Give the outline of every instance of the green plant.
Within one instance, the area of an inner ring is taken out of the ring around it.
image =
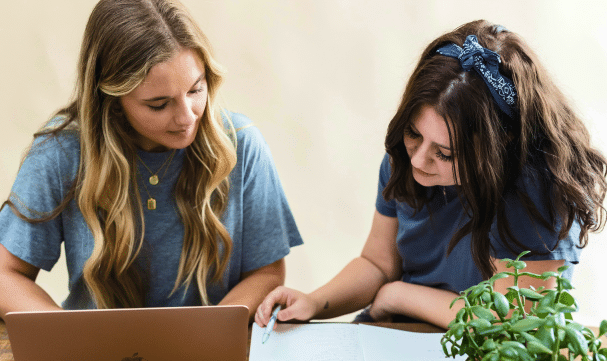
[[[524,360],[543,360],[566,361],[581,355],[581,360],[607,361],[607,348],[602,347],[600,337],[607,333],[607,320],[601,321],[598,337],[588,328],[573,322],[571,313],[577,311],[577,303],[569,291],[573,288],[568,279],[561,277],[567,266],[560,267],[557,272],[545,272],[540,275],[522,271],[527,265],[519,259],[529,252],[525,251],[514,260],[502,259],[512,271],[497,273],[491,278],[465,290],[451,304],[450,308],[459,300],[464,300],[464,306],[449,325],[449,329],[442,338],[441,342],[445,356],[467,355],[468,360]],[[544,280],[556,277],[556,289],[533,289],[519,288],[518,283],[520,277],[531,277]],[[514,282],[505,295],[494,290],[494,284],[496,280],[513,276]],[[526,300],[532,302],[531,312],[526,312],[524,306]]]

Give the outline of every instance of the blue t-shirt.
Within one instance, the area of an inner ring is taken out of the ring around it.
[[[303,243],[284,194],[269,148],[258,129],[243,115],[232,112],[230,117],[237,132],[237,163],[230,175],[230,189],[228,202],[222,221],[232,239],[233,247],[228,266],[220,284],[207,284],[207,292],[211,303],[216,304],[240,281],[242,273],[257,269],[285,257],[292,247]],[[184,229],[173,194],[173,189],[182,168],[186,150],[177,150],[169,163],[171,152],[155,153],[138,151],[138,155],[148,168],[138,161],[138,186],[144,209],[145,235],[143,247],[135,263],[144,275],[146,292],[145,305],[149,307],[201,305],[197,284],[193,281],[187,291],[182,287],[169,297],[176,280],[183,241]],[[6,206],[0,213],[0,243],[17,257],[41,269],[50,270],[58,260],[63,242],[65,248],[69,280],[69,295],[62,305],[67,309],[95,308],[83,279],[82,270],[93,249],[94,239],[76,203],[73,199],[59,216],[47,222],[35,224],[21,220]],[[64,130],[58,137],[37,138],[21,167],[9,198],[25,216],[37,218],[56,208],[64,197],[76,175],[79,166],[80,144],[77,131]],[[154,171],[160,168],[166,160],[168,165],[158,175],[160,182],[152,186],[148,180],[151,174],[147,168]],[[148,197],[154,197],[157,205],[156,210],[148,210],[146,206]]]
[[[383,197],[382,193],[391,176],[391,167],[387,153],[381,164],[376,205],[377,211],[383,215],[398,218],[397,248],[402,259],[402,281],[410,283],[450,290],[458,293],[482,281],[480,270],[476,266],[471,255],[471,234],[465,235],[447,257],[447,249],[453,234],[470,220],[463,208],[457,193],[456,186],[445,187],[438,192],[430,201],[431,215],[426,207],[416,213],[414,209],[404,202],[394,200],[386,201]],[[506,214],[512,231],[517,240],[531,249],[549,253],[548,254],[527,256],[522,260],[565,260],[569,268],[563,276],[570,278],[573,270],[573,265],[578,263],[581,250],[576,247],[580,231],[579,223],[574,222],[567,237],[561,240],[558,246],[551,252],[558,239],[558,233],[548,229],[531,220],[517,196],[513,194],[506,194]],[[540,178],[530,169],[523,175],[516,185],[528,194],[542,215],[547,219],[548,211],[541,197],[540,186]],[[497,223],[494,219],[489,238],[495,250],[491,255],[496,259],[509,258],[514,259],[519,254],[512,254],[502,242],[497,230]],[[560,230],[560,223],[556,229]]]

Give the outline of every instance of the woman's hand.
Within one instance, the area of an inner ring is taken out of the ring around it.
[[[277,315],[278,321],[287,321],[293,319],[304,321],[312,318],[318,313],[319,307],[314,299],[308,295],[296,290],[288,288],[283,286],[279,286],[267,295],[263,302],[259,306],[255,315],[255,322],[261,327],[265,327],[268,323],[275,305],[279,304],[285,306]]]
[[[369,315],[377,322],[391,322],[391,316],[396,313],[398,313],[395,308],[395,304],[394,300],[397,296],[397,288],[400,281],[397,281],[389,283],[382,286],[378,292],[372,304],[369,309]]]
[[[284,307],[276,316],[279,321],[297,320],[306,321],[314,318],[323,319],[335,317],[362,309],[371,303],[380,288],[387,282],[394,281],[401,278],[402,271],[401,266],[402,262],[396,246],[396,237],[398,230],[398,218],[381,215],[376,209],[374,215],[371,231],[360,256],[351,261],[328,283],[308,295],[290,288],[278,287],[268,294],[255,313],[255,323],[264,328],[268,323],[275,305],[279,304]]]

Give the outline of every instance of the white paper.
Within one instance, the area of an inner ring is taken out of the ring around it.
[[[249,360],[254,361],[258,360],[269,361],[289,360],[296,361],[302,360],[319,361],[364,361],[362,350],[360,346],[357,325],[344,323],[302,324],[278,324],[276,329],[271,334],[266,343],[262,345],[262,338],[265,328],[260,328],[255,322],[253,325]]]
[[[410,360],[423,361],[446,360],[440,342],[442,334],[438,333],[416,333],[373,326],[342,323],[312,323],[308,324],[279,324],[266,343],[262,345],[262,336],[265,330],[253,323],[249,361],[280,361],[284,360],[295,361],[303,360],[320,361],[387,361],[395,360],[402,361]],[[455,360],[466,360],[462,356]]]
[[[360,324],[359,331],[365,361],[397,361],[416,360],[423,361],[446,360],[440,341],[443,335],[440,333],[418,333]],[[462,357],[457,357],[456,360],[466,360]]]

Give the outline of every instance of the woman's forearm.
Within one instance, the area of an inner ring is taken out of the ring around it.
[[[452,308],[449,308],[450,304],[458,295],[453,292],[436,288],[397,281],[387,284],[379,291],[376,299],[370,311],[372,317],[381,317],[377,315],[392,314],[402,314],[418,320],[433,324],[446,329],[448,324],[454,319],[458,311],[463,305],[461,300],[455,303]]]
[[[319,312],[313,317],[323,319],[330,318],[353,312],[363,308],[370,304],[380,288],[387,280],[385,274],[380,271],[381,270],[368,260],[362,257],[358,257],[353,260],[339,273],[329,282],[309,295],[311,296],[319,306]]]
[[[284,284],[285,276],[285,269],[284,258],[276,262],[245,274],[242,279],[222,300],[218,305],[244,305],[248,307],[249,311],[249,321],[252,322],[257,308],[267,294],[275,288]]]
[[[22,311],[57,310],[61,309],[43,289],[32,280],[24,275],[14,272],[0,272],[0,317],[3,319],[7,312]]]

